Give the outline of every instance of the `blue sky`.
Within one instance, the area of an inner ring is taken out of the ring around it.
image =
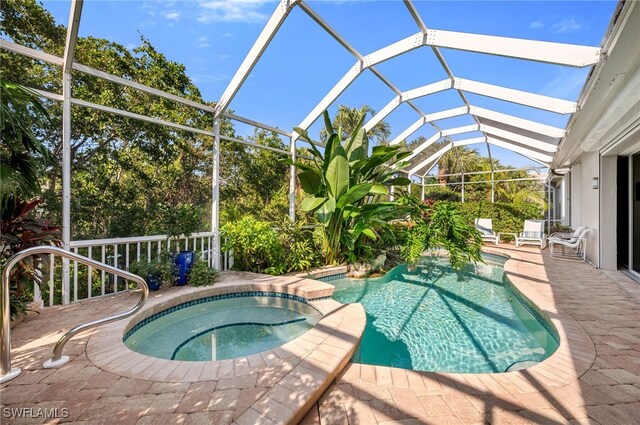
[[[200,88],[206,100],[217,101],[278,3],[259,0],[141,1],[101,1],[87,0],[84,6],[79,35],[103,37],[132,48],[140,44],[139,32],[169,58],[186,65],[188,74]],[[356,61],[353,57],[310,19],[301,9],[295,8],[232,103],[231,108],[238,114],[288,130],[299,124],[328,91]],[[416,7],[429,28],[595,46],[599,46],[616,5],[616,1],[518,2],[492,1],[415,1]],[[452,50],[442,49],[442,53],[456,76],[575,101],[590,69],[579,69]],[[417,32],[418,28],[401,0],[387,1],[309,1],[309,5],[362,54],[367,54]],[[378,65],[377,69],[401,90],[409,90],[447,77],[429,48],[424,47]],[[379,111],[395,95],[370,72],[364,72],[341,96],[332,107],[333,112],[340,103],[355,106],[367,104]],[[469,94],[471,104],[560,127],[566,126],[569,117]],[[452,90],[416,100],[415,104],[426,114],[462,105],[460,98]],[[392,138],[420,117],[408,105],[402,105],[386,119],[391,124]],[[68,23],[69,1],[45,0],[43,4],[61,24]],[[492,147],[492,154],[506,164],[521,166],[531,163],[527,159],[500,148]],[[437,122],[444,128],[473,124],[471,117],[465,116]],[[435,131],[428,124],[409,137],[431,136]],[[310,134],[316,135],[321,125],[319,121],[311,127]],[[240,135],[253,130],[236,125]],[[486,155],[485,145],[476,145],[480,153]],[[478,136],[471,133],[457,136],[458,139]]]

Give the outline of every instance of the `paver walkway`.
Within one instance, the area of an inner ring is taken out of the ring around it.
[[[70,422],[93,424],[165,424],[268,425],[299,422],[345,366],[355,351],[366,322],[364,311],[359,304],[343,305],[325,297],[332,294],[333,286],[318,281],[293,277],[277,277],[238,272],[224,272],[214,287],[176,287],[150,294],[149,300],[135,317],[103,325],[80,334],[69,342],[64,351],[72,360],[58,369],[43,369],[42,364],[50,355],[53,344],[71,327],[130,308],[139,298],[139,294],[124,294],[102,299],[94,299],[64,307],[49,308],[19,324],[12,333],[13,366],[23,368],[22,374],[0,388],[0,423],[41,423]],[[228,360],[192,362],[155,359],[131,351],[121,342],[126,330],[142,319],[176,304],[212,295],[247,291],[284,292],[315,300],[310,303],[324,315],[314,328],[281,346],[260,353]]]
[[[564,370],[540,368],[522,372],[523,379],[509,382],[489,375],[452,375],[406,371],[401,369],[368,367],[351,363],[301,423],[329,425],[350,424],[476,424],[567,423],[640,424],[640,286],[620,273],[600,271],[586,264],[574,264],[550,260],[547,251],[503,245],[498,250],[520,257],[509,261],[507,270],[516,285],[547,312],[555,323],[564,325],[561,334],[572,342],[548,362],[566,362]],[[234,406],[234,411],[245,409],[263,396],[265,389],[251,382],[227,381],[221,387],[215,382],[154,382],[128,378],[104,371],[92,364],[85,354],[87,335],[72,340],[64,351],[76,357],[73,362],[58,370],[42,370],[41,363],[50,352],[52,345],[70,325],[85,321],[87,316],[102,317],[135,302],[136,296],[118,296],[118,302],[93,301],[45,311],[20,325],[13,331],[15,364],[26,369],[20,377],[0,388],[1,423],[9,422],[4,416],[4,407],[67,408],[70,416],[61,420],[92,424],[229,424],[233,419],[234,412],[218,406]],[[56,422],[42,419],[16,422],[35,423]]]
[[[539,305],[545,302],[557,327],[560,322],[565,324],[566,339],[574,339],[568,348],[574,361],[565,363],[565,370],[550,376],[524,371],[519,375],[525,382],[502,380],[489,375],[421,373],[399,369],[350,364],[305,419],[304,424],[338,425],[343,424],[484,424],[563,424],[568,423],[613,425],[618,424],[629,425],[640,424],[640,285],[621,273],[596,270],[590,265],[563,262],[551,259],[547,251],[503,245],[498,250],[521,258],[508,261],[506,269],[516,287],[528,286],[524,292]],[[596,350],[591,362],[584,363],[579,359],[588,359],[589,345]],[[577,323],[581,329],[573,329],[570,322]],[[561,376],[566,372],[575,376]]]

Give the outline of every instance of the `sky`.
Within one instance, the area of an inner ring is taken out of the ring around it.
[[[220,97],[276,7],[278,2],[258,0],[144,1],[102,0],[85,0],[79,34],[105,38],[131,48],[139,46],[141,34],[170,59],[185,64],[188,74],[200,89],[205,100],[215,101]],[[355,62],[355,58],[326,33],[300,9],[295,7],[230,105],[234,113],[289,131],[298,125]],[[413,1],[427,28],[593,46],[599,47],[616,5],[616,1],[533,1]],[[574,68],[447,49],[440,49],[455,76],[569,100],[576,101],[590,68]],[[309,5],[361,54],[365,55],[420,31],[401,0],[373,1],[339,1],[307,1]],[[401,90],[408,90],[447,78],[431,49],[423,47],[377,65],[377,70]],[[366,71],[329,107],[332,113],[342,104],[358,107],[366,104],[378,111],[396,95],[370,72]],[[469,102],[474,105],[564,128],[570,117],[468,93]],[[426,114],[464,105],[456,92],[450,90],[414,100],[415,105]],[[392,139],[420,117],[409,105],[403,104],[385,119],[391,125]],[[527,158],[492,145],[491,154],[505,164],[521,167],[532,163]],[[44,0],[43,4],[54,16],[57,22],[67,25],[70,1]],[[475,123],[469,115],[436,122],[444,129]],[[409,141],[419,136],[430,137],[436,131],[427,124],[410,136]],[[322,124],[320,119],[308,130],[312,137],[317,137]],[[249,135],[254,130],[237,123],[236,132]],[[455,140],[478,137],[482,134],[469,133],[451,137]],[[473,145],[482,156],[487,154],[485,145]]]

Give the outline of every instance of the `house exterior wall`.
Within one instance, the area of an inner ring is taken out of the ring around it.
[[[599,267],[599,233],[600,225],[599,220],[600,198],[600,189],[592,189],[592,181],[594,177],[600,178],[599,169],[600,156],[598,152],[584,152],[573,165],[573,181],[572,190],[570,196],[572,208],[571,223],[574,227],[581,225],[586,226],[591,229],[588,235],[587,245],[587,258],[594,266]],[[579,172],[576,172],[576,167]]]

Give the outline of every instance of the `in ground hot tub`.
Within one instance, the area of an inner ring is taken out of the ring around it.
[[[307,304],[305,299],[294,295],[270,292],[245,292],[206,297],[174,306],[144,319],[125,334],[123,343],[132,350],[145,355],[164,359],[190,361],[204,361],[228,359],[255,354],[284,344],[311,329],[322,317],[319,311]]]

